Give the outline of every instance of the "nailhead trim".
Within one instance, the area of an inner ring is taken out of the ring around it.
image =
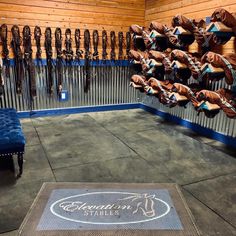
[[[0,156],[8,156],[13,155],[24,154],[24,152],[12,152],[14,153],[10,153],[2,154],[0,152]]]

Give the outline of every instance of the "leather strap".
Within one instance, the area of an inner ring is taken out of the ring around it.
[[[2,69],[3,63],[2,62],[2,58],[0,58],[0,99],[4,94],[4,80],[2,76]]]
[[[71,35],[71,31],[68,27],[65,32],[65,48],[67,48],[63,51],[64,53],[66,62],[69,63],[67,62],[71,63],[73,59],[72,41]]]
[[[76,29],[75,32],[75,37],[76,51],[76,58],[79,62],[80,60],[83,56],[83,52],[80,48],[80,38],[81,40],[80,33],[80,29]]]
[[[131,49],[131,36],[130,32],[126,32],[126,55],[129,61],[130,58],[129,53],[129,52]]]
[[[93,45],[94,51],[93,56],[93,60],[98,60],[99,58],[98,49],[99,35],[97,30],[94,30],[93,33]]]
[[[90,87],[90,54],[91,56],[90,50],[91,42],[90,37],[90,33],[88,29],[87,28],[84,32],[84,41],[85,57],[85,81],[84,92],[87,93],[89,91]]]
[[[25,67],[27,73],[28,73],[30,90],[31,103],[33,98],[34,97],[36,96],[36,86],[35,73],[35,69],[34,64],[32,60],[32,53],[31,36],[31,32],[30,27],[26,25],[23,29],[23,39],[24,55]],[[32,107],[32,104],[31,105]]]
[[[124,39],[123,32],[119,32],[118,34],[119,50],[118,59],[121,60],[123,59],[123,41]]]
[[[103,30],[102,33],[102,59],[105,60],[107,59],[107,54],[108,56],[107,51],[107,34],[106,30]]]
[[[111,47],[110,58],[111,60],[115,60],[116,58],[115,48],[116,42],[115,32],[113,31],[110,32]]]
[[[51,28],[49,27],[48,26],[45,30],[45,44],[44,44],[46,52],[47,65],[48,69],[47,74],[47,89],[49,94],[52,95],[53,93],[53,79],[52,70],[53,66],[52,61],[52,41]]]
[[[21,40],[19,28],[17,25],[13,25],[11,29],[12,35],[11,48],[12,46],[15,61],[16,73],[16,90],[17,94],[21,94],[22,93],[22,89],[23,71],[24,71],[23,64],[23,55],[21,49],[21,44],[22,40]]]
[[[36,42],[37,51],[36,52],[36,58],[39,60],[41,60],[41,53],[42,53],[40,40],[42,35],[41,30],[42,29],[38,26],[35,26],[34,31],[34,38]]]
[[[55,33],[55,44],[57,57],[56,61],[56,65],[57,89],[57,93],[60,97],[62,90],[63,77],[62,70],[62,58],[63,54],[62,49],[62,33],[60,28],[56,28]]]
[[[10,67],[9,52],[7,38],[8,29],[6,24],[3,24],[0,29],[0,35],[2,43],[2,57],[5,61],[5,75],[8,79],[10,76]]]

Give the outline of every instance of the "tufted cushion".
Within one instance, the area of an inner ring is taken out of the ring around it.
[[[20,122],[15,109],[0,109],[0,155],[9,155],[17,153],[22,153],[24,152],[25,140],[24,134],[23,134]]]

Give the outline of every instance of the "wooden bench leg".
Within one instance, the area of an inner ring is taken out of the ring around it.
[[[23,154],[18,154],[18,160],[19,172],[17,176],[17,178],[20,178],[23,172]]]

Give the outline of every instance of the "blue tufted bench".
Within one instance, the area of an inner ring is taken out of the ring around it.
[[[25,139],[20,122],[15,109],[0,109],[0,156],[2,157],[6,157],[10,156],[17,155],[18,159],[19,171],[18,177],[22,176],[23,168],[23,157],[25,146]]]

